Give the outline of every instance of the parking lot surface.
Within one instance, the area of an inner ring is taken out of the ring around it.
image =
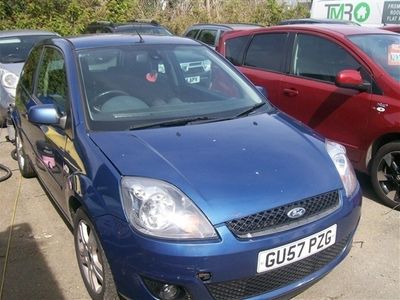
[[[0,128],[0,162],[13,170],[12,178],[0,183],[0,300],[17,299],[90,299],[81,279],[74,251],[73,235],[44,191],[37,179],[25,179],[20,176],[17,164],[9,155],[14,146],[5,141],[6,130]],[[400,212],[392,210],[378,203],[366,176],[358,174],[363,190],[363,201],[362,216],[359,227],[354,238],[352,251],[342,263],[318,283],[299,295],[294,299],[400,299]]]

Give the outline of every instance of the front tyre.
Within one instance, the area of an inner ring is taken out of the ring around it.
[[[74,233],[75,249],[80,272],[86,287],[91,298],[96,300],[105,299],[119,299],[114,282],[110,267],[94,227],[86,214],[82,209],[78,209],[74,217]]]
[[[393,142],[387,144],[380,148],[373,159],[371,170],[371,179],[373,187],[382,202],[388,206],[397,210],[400,210],[400,142]]]

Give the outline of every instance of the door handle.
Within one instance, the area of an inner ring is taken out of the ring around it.
[[[286,88],[284,90],[283,88],[283,93],[286,95],[291,97],[296,96],[299,94],[298,90],[294,89]]]

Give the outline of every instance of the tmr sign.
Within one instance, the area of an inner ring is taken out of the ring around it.
[[[370,5],[365,2],[362,2],[355,5],[351,3],[346,3],[324,4],[327,9],[327,18],[332,19],[347,20],[352,21],[354,20],[360,23],[367,21],[370,15],[371,11]]]
[[[396,1],[392,2],[385,2],[384,5],[382,17],[382,23],[385,24],[400,24],[400,1]]]

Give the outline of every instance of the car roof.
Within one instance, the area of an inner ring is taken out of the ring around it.
[[[111,46],[132,45],[136,44],[147,45],[158,45],[162,44],[167,45],[167,44],[174,45],[199,45],[201,44],[191,39],[182,37],[174,36],[163,36],[145,35],[141,35],[142,41],[139,35],[135,34],[98,34],[94,35],[84,35],[64,38],[74,45],[76,50],[95,48]]]
[[[329,24],[342,24],[355,25],[360,26],[359,24],[354,22],[345,20],[329,19],[306,18],[305,18],[301,18],[303,19],[289,19],[281,21],[278,25],[300,24],[324,24],[322,23]]]
[[[23,29],[19,30],[10,30],[0,31],[0,38],[3,37],[9,37],[22,36],[41,35],[57,35],[58,37],[58,34],[53,32],[41,30],[34,30]]]
[[[382,33],[387,34],[388,32],[377,28],[369,27],[358,26],[342,24],[326,24],[320,23],[322,24],[318,24],[286,25],[281,27],[285,27],[302,28],[306,29],[317,30],[321,32],[329,32],[335,34],[342,35],[346,35],[369,34],[377,34]]]
[[[123,26],[132,26],[132,27],[137,25],[141,26],[146,25],[156,27],[164,27],[156,21],[154,20],[149,20],[140,19],[136,20],[132,20],[124,22],[120,22],[102,21],[96,21],[89,24],[88,23],[88,27],[109,27],[113,28]]]
[[[135,27],[140,26],[157,27],[163,27],[163,26],[159,24],[147,23],[135,22],[137,23],[116,23],[111,27]]]
[[[339,36],[343,36],[363,34],[395,34],[388,31],[371,27],[356,26],[352,25],[338,24],[322,24],[300,24],[280,25],[251,30],[249,31],[237,31],[245,34],[239,34],[242,35],[246,35],[256,33],[260,33],[274,31],[299,31],[303,30],[313,32],[318,32],[324,34],[329,34]],[[233,37],[233,32],[231,32],[226,35],[226,38]]]
[[[379,28],[382,29],[395,32],[400,33],[400,25],[387,25]]]
[[[235,29],[255,28],[262,28],[263,26],[258,24],[246,23],[200,23],[190,26],[188,30],[204,27],[214,28],[218,28]]]

